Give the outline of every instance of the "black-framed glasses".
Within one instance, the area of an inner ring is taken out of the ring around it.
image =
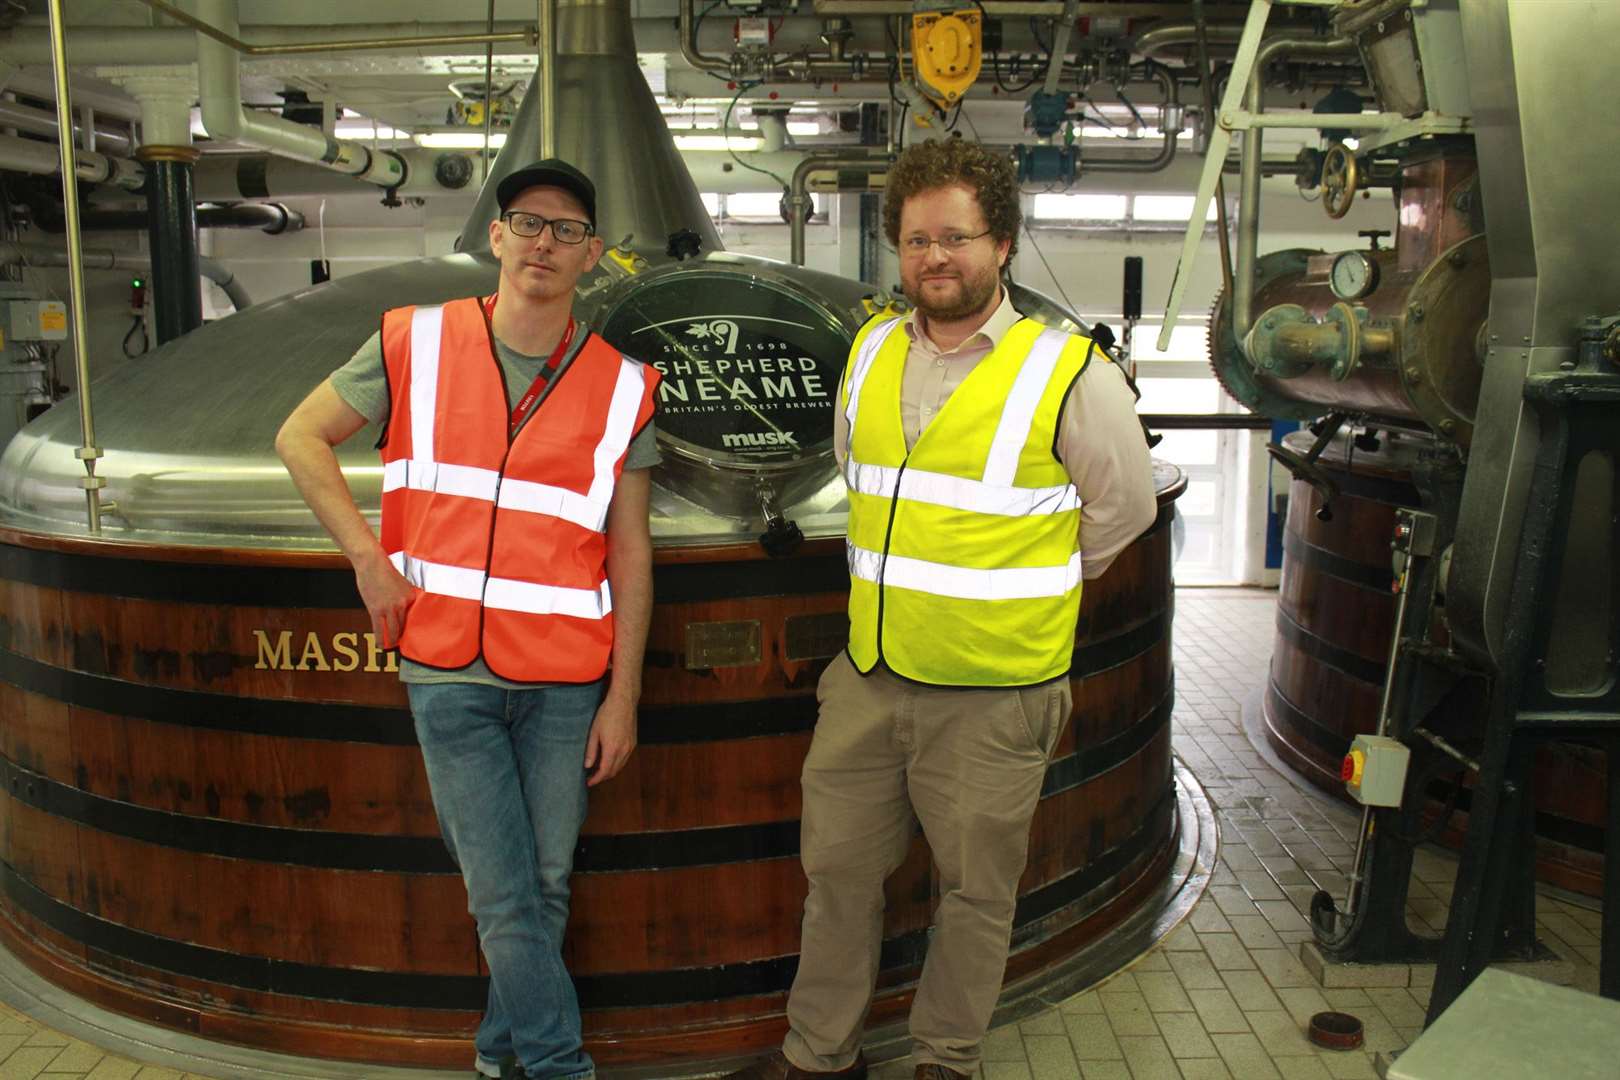
[[[585,221],[564,218],[549,219],[536,214],[520,211],[506,211],[501,219],[515,236],[538,239],[549,225],[556,242],[567,245],[577,245],[586,240],[595,230]]]
[[[976,234],[968,234],[958,231],[952,231],[939,238],[932,238],[919,233],[901,238],[899,248],[902,254],[913,256],[923,256],[936,244],[947,253],[954,253],[963,250],[972,242],[990,234],[993,230],[988,229]]]

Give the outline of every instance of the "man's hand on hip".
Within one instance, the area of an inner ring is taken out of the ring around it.
[[[588,774],[588,786],[594,786],[616,776],[628,761],[635,748],[637,739],[637,719],[635,702],[622,694],[610,692],[598,709],[587,741],[584,764]]]
[[[371,619],[373,632],[382,648],[391,649],[398,645],[408,610],[420,592],[396,569],[379,548],[375,556],[356,560],[355,570],[358,589]]]

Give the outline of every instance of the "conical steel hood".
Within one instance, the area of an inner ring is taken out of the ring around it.
[[[631,234],[631,247],[643,253],[663,252],[671,234],[685,228],[700,235],[705,253],[721,250],[719,238],[637,63],[627,0],[557,0],[557,155],[581,169],[596,185],[598,229],[610,245]],[[459,240],[458,250],[471,253],[488,252],[488,226],[498,213],[494,190],[502,178],[540,158],[540,88],[538,74],[529,88]]]

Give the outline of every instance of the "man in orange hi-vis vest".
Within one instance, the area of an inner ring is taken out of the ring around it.
[[[390,310],[376,335],[297,407],[278,434],[277,448],[300,492],[354,566],[358,588],[381,643],[398,651],[440,827],[462,873],[491,978],[487,1008],[475,1040],[480,1075],[567,1080],[595,1075],[582,1046],[578,1001],[561,956],[573,853],[586,809],[586,788],[617,775],[634,749],[643,657],[652,601],[648,468],[658,460],[651,427],[658,373],[620,353],[571,317],[575,285],[601,256],[592,182],[567,162],[549,158],[507,176],[497,187],[500,216],[490,224],[490,245],[501,267],[497,294]],[[332,450],[370,421],[384,425],[380,447],[384,471],[380,539],[357,510]]]

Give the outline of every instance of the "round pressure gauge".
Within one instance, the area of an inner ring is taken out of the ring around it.
[[[1379,276],[1378,265],[1366,252],[1348,251],[1338,256],[1331,265],[1329,284],[1334,295],[1344,301],[1359,300],[1371,292],[1377,285]]]

